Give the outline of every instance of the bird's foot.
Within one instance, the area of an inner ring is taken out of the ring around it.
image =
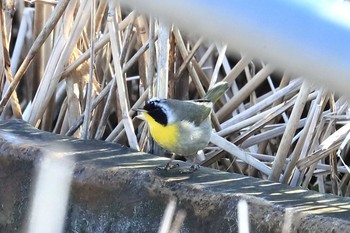
[[[174,168],[179,167],[179,164],[173,164],[172,162],[168,162],[165,166],[159,167],[156,168],[159,170],[166,170],[167,171]]]
[[[189,174],[195,172],[197,169],[198,171],[200,167],[201,166],[197,164],[193,164],[189,169],[184,169],[180,170],[180,173],[185,174]]]

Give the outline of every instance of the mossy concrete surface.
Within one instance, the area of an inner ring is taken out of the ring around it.
[[[237,215],[237,203],[242,199],[247,201],[249,210],[250,232],[281,232],[285,222],[289,232],[350,232],[350,206],[349,199],[290,187],[289,186],[202,167],[199,171],[191,174],[181,174],[178,169],[167,171],[157,170],[156,168],[166,163],[167,159],[144,153],[137,152],[117,144],[91,140],[87,141],[66,137],[38,130],[22,121],[2,121],[0,125],[0,232],[25,232],[35,175],[44,152],[57,145],[61,148],[66,148],[64,155],[74,159],[75,167],[65,224],[65,232],[157,232],[164,211],[170,199],[174,197],[177,201],[177,210],[186,210],[186,217],[180,232],[238,232]],[[187,163],[179,162],[180,168],[189,167]]]

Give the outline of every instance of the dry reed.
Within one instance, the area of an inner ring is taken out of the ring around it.
[[[107,1],[71,1],[63,0],[56,3],[36,0],[35,7],[35,24],[34,38],[27,38],[25,33],[18,34],[14,44],[25,41],[30,47],[23,58],[14,54],[11,60],[9,42],[13,36],[10,15],[0,15],[2,34],[1,38],[0,69],[2,98],[0,104],[2,119],[23,118],[34,126],[45,130],[77,137],[98,139],[123,144],[132,148],[148,151],[150,147],[148,129],[131,108],[142,106],[146,100],[154,96],[184,99],[202,98],[210,87],[220,81],[227,81],[230,87],[215,105],[212,117],[216,132],[212,133],[211,144],[206,148],[202,164],[210,167],[276,181],[339,195],[350,195],[350,176],[346,164],[349,160],[348,146],[342,146],[340,153],[336,153],[350,131],[347,99],[305,82],[290,71],[284,73],[277,71],[272,64],[265,64],[258,59],[246,54],[228,54],[226,45],[184,32],[177,27],[151,16],[124,9]],[[28,9],[33,7],[26,3]],[[29,69],[32,63],[34,70]]]

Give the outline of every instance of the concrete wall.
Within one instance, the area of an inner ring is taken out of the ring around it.
[[[97,141],[84,141],[40,131],[21,121],[0,122],[0,232],[26,232],[33,187],[38,168],[44,152],[61,148],[64,156],[74,159],[75,166],[65,221],[65,232],[156,232],[169,200],[174,197],[177,201],[177,208],[186,211],[186,217],[180,232],[238,232],[237,219],[237,202],[242,199],[247,201],[249,208],[250,232],[281,232],[284,223],[286,208],[291,214],[285,218],[292,221],[288,232],[350,232],[350,210],[349,199],[293,188],[288,186],[202,167],[199,171],[191,174],[181,174],[178,170],[164,171],[155,168],[166,163],[167,159],[144,153],[136,152],[120,145]],[[186,163],[178,162],[182,168],[190,165]]]

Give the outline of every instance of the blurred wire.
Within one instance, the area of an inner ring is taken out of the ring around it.
[[[350,7],[348,2],[339,1],[287,0],[271,0],[229,1],[221,0],[217,1],[201,0],[188,1],[184,0],[172,1],[150,0],[122,0],[121,3],[144,12],[169,20],[189,32],[203,34],[212,39],[227,43],[231,51],[242,52],[247,52],[254,56],[261,58],[276,65],[280,68],[311,79],[317,83],[321,83],[344,94],[348,94],[348,85],[343,85],[350,83],[350,48],[348,44],[350,40]]]

